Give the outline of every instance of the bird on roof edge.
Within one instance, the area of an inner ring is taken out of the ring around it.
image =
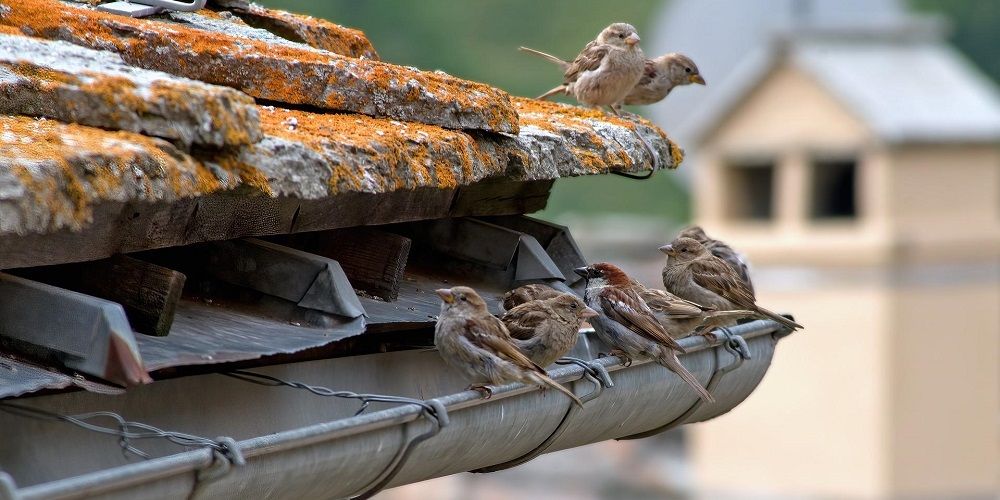
[[[600,32],[596,39],[588,43],[576,58],[571,62],[543,52],[520,46],[520,50],[542,57],[558,65],[564,72],[563,83],[538,97],[538,99],[545,99],[560,92],[572,96],[584,105],[596,107],[607,106],[615,115],[619,114],[617,109],[643,76],[646,58],[638,45],[640,38],[635,28],[628,23],[613,23]]]

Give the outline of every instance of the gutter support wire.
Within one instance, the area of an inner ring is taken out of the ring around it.
[[[153,426],[139,422],[128,421],[115,412],[101,411],[72,415],[62,415],[44,410],[0,400],[0,411],[27,418],[45,421],[56,421],[69,423],[86,430],[102,434],[117,436],[123,453],[127,458],[131,453],[145,459],[151,458],[148,454],[132,445],[132,440],[147,439],[165,439],[177,445],[192,448],[210,448],[214,456],[222,459],[227,464],[226,471],[233,465],[245,465],[245,460],[237,444],[232,438],[224,437],[214,440],[194,435],[173,431],[166,431]],[[117,428],[102,426],[91,421],[102,418],[114,420]],[[3,486],[3,476],[0,476],[0,486]]]
[[[374,496],[390,483],[402,468],[413,449],[421,443],[436,436],[449,422],[447,410],[443,404],[436,400],[423,400],[392,395],[362,394],[349,391],[335,391],[326,387],[309,385],[301,382],[289,381],[259,373],[240,370],[223,374],[243,381],[260,385],[275,387],[288,387],[307,391],[319,396],[361,400],[361,405],[355,414],[355,417],[366,411],[372,402],[411,404],[419,407],[422,416],[430,422],[431,429],[403,443],[387,467],[358,495],[352,496],[352,500],[365,500]],[[409,432],[408,425],[404,430],[404,435]]]
[[[717,329],[727,339],[723,344],[725,349],[732,357],[734,361],[722,367],[721,360],[721,350],[715,350],[715,370],[706,387],[709,392],[713,391],[720,383],[726,374],[737,369],[742,365],[744,360],[750,360],[750,353],[746,342],[741,336],[733,334],[728,327],[721,327]],[[639,433],[619,438],[616,440],[630,440],[644,438],[659,434],[683,424],[706,403],[700,397],[689,409],[673,420],[659,427]]]
[[[545,453],[552,444],[562,435],[570,419],[581,409],[575,405],[570,404],[567,411],[556,428],[542,443],[524,455],[502,463],[470,471],[476,473],[488,473],[508,469],[525,463]],[[594,385],[594,389],[589,393],[580,397],[581,402],[586,403],[599,397],[602,393],[603,389],[613,387],[613,383],[605,367],[599,363],[589,362],[576,358],[565,357],[555,362],[559,364],[575,364],[584,369],[584,377]]]

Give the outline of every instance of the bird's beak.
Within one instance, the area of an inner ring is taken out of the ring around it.
[[[659,247],[659,250],[663,253],[667,255],[673,255],[673,248],[671,244],[669,244]]]
[[[598,312],[593,309],[589,307],[585,307],[585,308],[581,313],[581,317],[587,319],[585,318],[589,318],[594,317],[598,315]]]
[[[450,304],[454,302],[454,296],[450,289],[438,289],[434,291],[444,302]]]
[[[640,42],[640,38],[636,33],[632,33],[627,37],[625,39],[625,43],[630,46],[634,46]]]
[[[581,277],[586,278],[588,278],[589,273],[587,267],[579,267],[581,268],[576,268],[574,269],[574,273]]]
[[[706,83],[703,77],[699,74],[694,74],[689,77],[689,82],[695,84],[706,85]]]

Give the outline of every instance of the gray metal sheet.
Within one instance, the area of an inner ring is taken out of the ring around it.
[[[169,367],[212,364],[256,359],[267,355],[295,353],[310,348],[323,346],[335,341],[363,333],[366,325],[363,317],[355,318],[333,328],[313,328],[295,325],[285,321],[253,315],[249,313],[192,300],[183,299],[178,305],[173,328],[167,337],[137,336],[140,351],[147,367],[151,371]]]

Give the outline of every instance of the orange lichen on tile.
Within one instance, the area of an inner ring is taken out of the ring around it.
[[[36,207],[48,211],[47,218],[52,228],[67,227],[78,230],[91,220],[93,206],[100,201],[124,201],[156,198],[166,200],[205,194],[206,183],[196,177],[197,161],[174,149],[169,143],[128,132],[112,132],[94,128],[26,117],[0,116],[0,166],[7,165],[34,198]]]
[[[499,159],[480,151],[477,141],[466,133],[423,124],[373,118],[362,115],[322,114],[268,107],[262,107],[260,111],[262,127],[266,134],[303,144],[327,158],[331,168],[330,189],[332,193],[363,189],[377,192],[424,187],[451,188],[487,177],[502,174],[507,165]]]
[[[483,84],[463,80],[443,74],[421,71],[376,61],[351,58],[312,48],[270,43],[153,19],[133,19],[66,4],[53,0],[2,0],[8,11],[0,20],[0,24],[18,27],[27,33],[51,39],[65,40],[92,48],[115,51],[130,64],[240,89],[254,97],[293,104],[303,104],[461,128],[477,128],[508,132],[517,132],[517,116],[506,93]]]
[[[534,127],[553,134],[572,137],[568,142],[581,163],[593,173],[602,173],[611,170],[628,170],[640,167],[624,148],[624,146],[601,136],[594,127],[597,121],[629,130],[638,137],[640,124],[644,129],[655,131],[667,144],[671,155],[670,168],[677,168],[683,156],[662,130],[651,122],[642,118],[628,119],[600,110],[534,99],[514,97],[513,102],[519,113],[521,126]]]
[[[360,30],[344,27],[326,20],[267,8],[251,3],[248,10],[233,9],[235,13],[249,25],[266,29],[280,36],[305,43],[314,47],[350,57],[361,57],[379,61],[379,56],[365,34]]]

